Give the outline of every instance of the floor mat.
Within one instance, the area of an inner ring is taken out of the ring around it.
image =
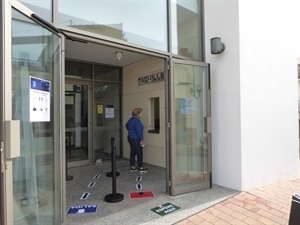
[[[144,192],[131,192],[130,195],[130,199],[135,199],[148,198],[152,198],[154,197],[154,193],[151,191],[148,191]]]

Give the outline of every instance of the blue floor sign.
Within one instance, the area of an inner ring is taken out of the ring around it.
[[[73,206],[69,207],[67,214],[78,214],[91,213],[95,213],[97,210],[97,206],[98,208],[97,204],[93,204],[95,205],[81,205]]]

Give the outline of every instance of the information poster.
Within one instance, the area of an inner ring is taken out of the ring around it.
[[[29,92],[30,98],[29,104],[30,110],[30,122],[49,122],[50,120],[50,83],[51,85],[50,81],[30,76],[30,81],[29,86],[30,94]]]
[[[105,118],[114,118],[114,106],[112,105],[107,105],[109,104],[105,105]]]
[[[189,98],[182,98],[181,101],[181,114],[195,114],[196,112],[196,103],[195,99]]]

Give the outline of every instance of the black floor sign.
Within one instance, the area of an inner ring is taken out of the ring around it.
[[[99,179],[100,175],[101,174],[96,174],[94,177],[94,179]]]
[[[94,187],[94,186],[96,182],[90,182],[88,186],[89,187]]]
[[[165,204],[159,206],[151,209],[151,211],[152,211],[160,215],[161,216],[163,216],[173,212],[181,208],[173,204],[169,203],[165,203]]]
[[[136,184],[136,189],[139,189],[137,190],[142,189],[142,185],[140,184]]]
[[[80,199],[83,200],[85,200],[89,197],[90,193],[86,193],[88,192],[84,193]]]

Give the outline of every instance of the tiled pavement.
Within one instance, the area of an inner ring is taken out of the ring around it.
[[[290,210],[291,212],[292,195],[296,194],[300,194],[300,178],[297,179],[289,180],[246,191],[238,194],[198,213],[180,222],[176,223],[176,225],[196,225],[200,224],[207,225],[224,225],[228,224],[243,225],[254,225],[289,224]],[[300,211],[297,216],[300,216]]]

